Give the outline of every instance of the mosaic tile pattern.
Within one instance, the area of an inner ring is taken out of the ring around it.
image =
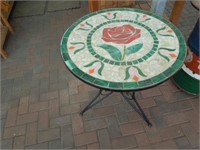
[[[116,90],[132,90],[145,88],[153,86],[171,77],[183,64],[186,53],[186,45],[183,37],[179,30],[169,22],[161,17],[142,10],[123,8],[116,8],[114,9],[108,9],[89,14],[80,19],[71,26],[64,34],[61,43],[61,53],[66,65],[72,73],[80,79],[92,85],[102,88]]]

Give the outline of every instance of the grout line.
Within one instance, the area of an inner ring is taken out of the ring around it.
[[[43,15],[45,15],[46,14],[48,5],[48,1],[46,1],[45,4]]]

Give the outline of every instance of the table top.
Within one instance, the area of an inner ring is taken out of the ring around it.
[[[86,15],[78,20],[71,26],[68,29],[64,34],[61,41],[61,54],[67,67],[76,77],[89,84],[99,88],[111,90],[121,91],[140,90],[154,86],[166,80],[177,72],[183,64],[186,54],[186,44],[184,38],[179,30],[171,23],[160,16],[141,10],[129,8],[116,8],[112,9],[107,9]]]

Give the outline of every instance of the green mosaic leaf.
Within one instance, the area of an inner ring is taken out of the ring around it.
[[[158,33],[161,31],[166,29],[165,25],[164,27],[161,28],[155,31],[160,35],[163,36],[175,37],[173,35],[169,34],[164,34]]]
[[[114,60],[120,61],[122,59],[122,55],[118,48],[115,47],[111,45],[105,44],[103,44],[98,47],[100,47],[107,51]]]
[[[89,23],[86,21],[86,24],[92,28],[94,27]]]
[[[165,56],[158,51],[158,54],[169,62],[171,60],[166,56]]]
[[[125,79],[123,80],[127,80],[130,76],[129,72],[128,72],[130,67],[127,67],[125,73]]]
[[[91,29],[78,28],[77,30],[88,31]]]
[[[98,71],[98,74],[101,75],[102,75],[102,71],[104,67],[104,63],[101,62],[101,66]]]
[[[95,63],[100,61],[96,60],[84,66],[85,67],[89,67],[93,65]]]
[[[175,51],[177,49],[173,49],[161,47],[160,49],[159,47],[159,50],[163,49],[164,50],[171,51]]]
[[[105,15],[101,15],[108,20],[111,20]]]
[[[143,23],[149,20],[151,20],[151,18],[149,18],[145,19],[143,22],[142,20]]]
[[[69,44],[75,45],[82,44],[82,47],[78,49],[75,50],[74,53],[75,54],[83,50],[84,48],[85,50],[85,43],[81,42],[72,42]]]
[[[159,35],[164,36],[175,37],[173,35],[167,34],[160,34],[159,32]]]
[[[128,47],[126,51],[126,55],[129,55],[135,53],[141,49],[143,45],[142,43],[140,44],[138,44]]]
[[[85,25],[86,24],[91,28],[87,29],[83,28],[79,28],[76,30],[79,30],[88,31],[92,29],[93,27],[91,24],[86,21]]]
[[[158,32],[166,29],[165,25],[164,27],[161,28],[155,31],[158,33]]]
[[[144,77],[148,77],[141,71],[141,69],[135,66],[132,66],[137,69],[139,74]]]
[[[113,15],[113,19],[117,18],[116,17],[116,14],[118,13],[114,13]]]
[[[124,45],[123,53],[122,58],[122,60],[124,60],[126,52],[126,45]]]
[[[115,19],[116,18],[116,14],[118,13],[114,13],[113,16],[113,18],[109,19],[111,18],[107,18],[109,17],[105,15],[102,15],[105,19],[110,20]]]
[[[137,14],[135,19],[137,22],[140,16]]]

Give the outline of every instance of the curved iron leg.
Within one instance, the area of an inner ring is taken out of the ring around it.
[[[131,98],[132,96],[132,99],[128,98],[122,91],[121,94],[124,98],[132,107],[141,117],[148,125],[148,126],[152,126],[151,122],[149,120],[146,116],[142,109],[138,103],[135,97],[135,93],[133,91]],[[134,103],[131,102],[135,101],[134,102]]]
[[[89,103],[80,113],[80,115],[83,115],[83,113],[90,109],[92,107],[100,102],[113,93],[111,92],[107,94],[102,94],[102,90],[100,89],[96,96],[92,99]],[[102,98],[98,99],[98,98],[100,95],[101,94],[104,96]]]

